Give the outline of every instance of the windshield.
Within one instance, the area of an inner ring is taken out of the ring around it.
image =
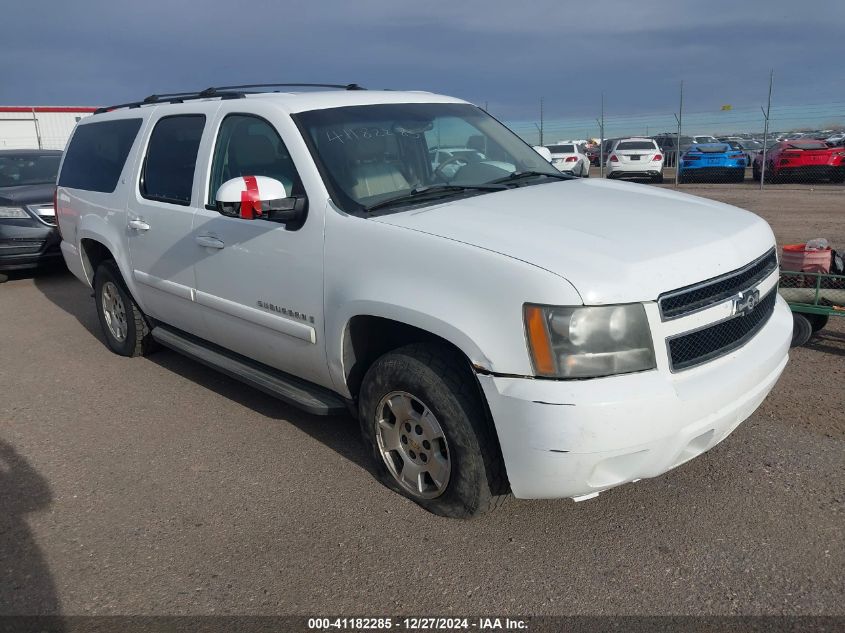
[[[571,153],[575,153],[575,149],[573,145],[569,144],[564,145],[557,145],[547,146],[547,150],[548,148],[552,154]]]
[[[59,154],[51,155],[27,154],[6,154],[0,155],[0,187],[24,185],[50,184],[56,182],[59,164],[61,156]]]
[[[516,172],[537,172],[558,178],[560,172],[516,135],[482,110],[469,104],[439,103],[356,105],[298,113],[294,118],[304,135],[335,203],[347,212],[356,212],[384,201],[428,187],[453,184],[456,189],[490,183]]]

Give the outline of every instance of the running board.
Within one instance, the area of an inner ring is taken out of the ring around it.
[[[322,416],[348,414],[349,411],[344,400],[332,391],[263,365],[178,331],[159,325],[154,328],[151,333],[154,340],[162,345],[303,410],[309,413]]]

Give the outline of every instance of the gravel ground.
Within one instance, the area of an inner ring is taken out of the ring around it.
[[[372,476],[353,419],[310,417],[166,350],[143,360],[114,356],[102,345],[90,292],[65,272],[14,277],[0,288],[0,608],[1,613],[126,614],[491,614],[845,614],[843,502],[845,495],[845,318],[831,325],[806,348],[797,349],[771,396],[730,438],[705,455],[665,475],[612,490],[589,502],[511,500],[496,513],[468,523],[435,518],[378,484]],[[755,191],[752,187],[687,186],[684,191],[718,198],[759,212],[771,222],[781,243],[822,236],[845,246],[845,191]]]

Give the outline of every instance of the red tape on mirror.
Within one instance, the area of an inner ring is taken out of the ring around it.
[[[256,178],[253,176],[242,176],[247,189],[241,193],[241,205],[240,214],[243,219],[253,219],[262,215],[262,209],[260,197]]]

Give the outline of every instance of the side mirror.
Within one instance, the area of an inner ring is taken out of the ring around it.
[[[547,147],[541,146],[533,146],[533,149],[547,161],[551,163],[552,161],[552,156],[551,152]]]
[[[215,194],[216,210],[223,215],[247,220],[262,219],[282,223],[289,229],[300,228],[307,214],[307,198],[303,196],[292,196],[283,183],[275,179],[263,176],[244,176],[229,180],[222,184]]]

